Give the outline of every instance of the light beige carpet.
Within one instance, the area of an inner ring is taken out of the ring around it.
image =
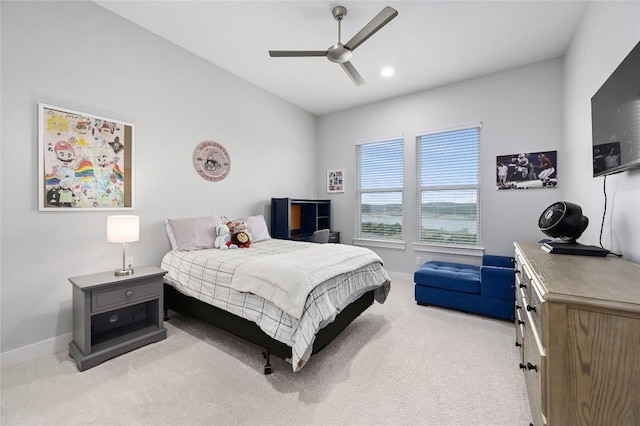
[[[394,276],[390,297],[384,305],[375,304],[356,320],[330,345],[311,359],[308,365],[296,374],[284,360],[272,357],[273,375],[263,376],[263,361],[260,351],[197,321],[176,314],[167,324],[168,338],[108,361],[84,372],[78,372],[72,359],[64,352],[3,372],[1,378],[1,424],[6,425],[266,425],[435,425],[512,426],[529,424],[530,416],[523,377],[517,366],[514,329],[511,323],[438,308],[415,305],[412,284],[405,276],[398,279]]]

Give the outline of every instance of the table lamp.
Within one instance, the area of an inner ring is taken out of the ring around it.
[[[127,268],[126,259],[126,255],[127,243],[134,242],[139,240],[139,216],[135,215],[115,215],[107,217],[107,241],[113,243],[123,243],[123,249],[122,268],[115,271],[115,276],[120,276],[133,274],[134,271],[131,264]]]

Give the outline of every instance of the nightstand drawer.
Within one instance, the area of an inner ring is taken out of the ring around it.
[[[112,308],[151,298],[158,297],[161,287],[158,282],[145,282],[134,284],[128,284],[106,288],[102,290],[93,290],[91,296],[91,311],[94,312]]]

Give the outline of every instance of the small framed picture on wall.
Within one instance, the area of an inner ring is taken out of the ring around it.
[[[333,170],[327,170],[327,193],[337,193],[344,192],[344,169],[337,169]]]

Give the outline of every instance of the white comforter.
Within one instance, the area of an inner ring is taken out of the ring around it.
[[[360,247],[337,244],[303,244],[298,250],[262,256],[250,262],[240,264],[235,270],[231,282],[231,287],[242,292],[250,292],[260,296],[272,302],[278,307],[292,316],[299,319],[303,313],[306,300],[311,290],[321,283],[338,275],[361,268],[369,264],[382,262],[378,255],[370,250]]]
[[[269,300],[251,292],[242,292],[235,289],[231,285],[237,269],[244,264],[250,265],[257,259],[267,259],[278,254],[284,254],[306,248],[313,244],[282,240],[269,240],[252,244],[249,249],[225,250],[214,249],[190,251],[171,250],[164,256],[161,267],[169,272],[164,277],[165,282],[173,286],[181,292],[195,298],[254,322],[269,336],[292,347],[292,367],[295,372],[305,365],[311,354],[316,333],[323,327],[333,321],[339,312],[366,292],[375,289],[375,300],[379,303],[384,303],[390,290],[390,280],[381,263],[376,261],[367,265],[326,280],[313,288],[306,299],[302,316],[297,318],[285,312]],[[335,249],[341,245],[325,244]]]

